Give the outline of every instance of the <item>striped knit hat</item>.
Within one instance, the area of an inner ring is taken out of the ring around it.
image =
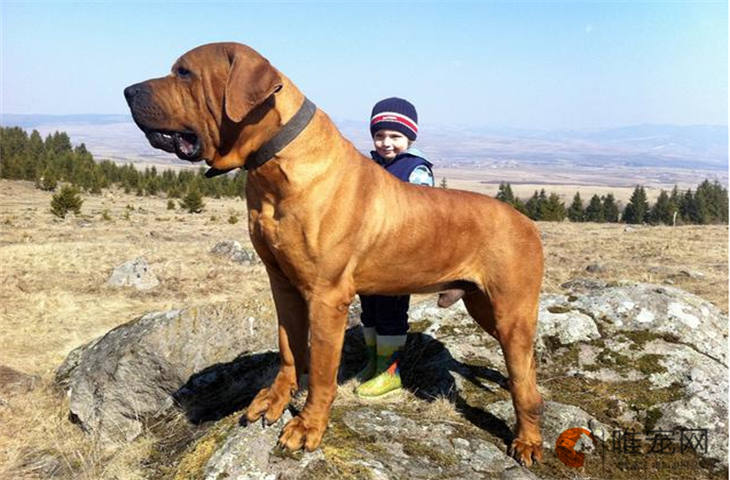
[[[392,97],[377,102],[373,108],[371,115],[370,127],[371,137],[378,131],[383,129],[394,130],[400,132],[413,142],[416,139],[418,131],[417,121],[418,121],[416,109],[411,103],[406,100],[396,97]]]

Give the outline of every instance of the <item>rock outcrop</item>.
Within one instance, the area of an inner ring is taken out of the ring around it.
[[[239,408],[274,376],[278,359],[272,351],[275,345],[275,328],[268,323],[257,321],[253,317],[239,318],[220,306],[151,313],[113,329],[105,335],[71,352],[56,373],[56,382],[66,390],[70,399],[70,415],[83,429],[97,434],[104,444],[111,445],[134,439],[142,432],[146,422],[157,416],[163,416],[177,402],[194,422],[214,415],[213,411]],[[189,391],[203,385],[217,385],[216,396],[190,398]]]
[[[233,262],[241,264],[254,265],[261,262],[255,252],[251,250],[244,249],[238,241],[232,240],[234,241],[222,241],[218,243],[211,249],[210,253],[220,257],[227,258]]]
[[[114,287],[133,287],[139,290],[149,290],[159,285],[159,280],[152,272],[149,267],[147,262],[144,258],[140,257],[133,260],[128,261],[116,267],[113,271],[107,282],[108,285]]]
[[[691,450],[676,457],[661,457],[671,471],[689,468],[695,478],[720,478],[727,473],[727,316],[705,300],[671,287],[642,284],[611,284],[579,279],[565,285],[566,293],[542,295],[536,349],[539,362],[539,386],[546,401],[543,427],[545,461],[528,471],[505,455],[511,441],[514,415],[500,346],[469,317],[461,302],[447,310],[428,302],[411,308],[411,329],[401,370],[407,391],[402,398],[383,404],[372,404],[347,394],[353,383],[343,384],[320,450],[307,454],[282,452],[274,447],[285,418],[273,427],[239,426],[237,409],[243,408],[260,387],[269,382],[277,366],[273,318],[264,334],[258,321],[251,333],[242,318],[219,318],[214,329],[206,316],[188,311],[149,315],[121,327],[71,354],[57,376],[70,390],[72,412],[87,429],[129,438],[137,434],[146,417],[177,404],[192,421],[203,424],[208,431],[184,449],[168,453],[179,460],[175,478],[314,478],[350,476],[368,478],[538,478],[610,478],[625,471],[626,457],[616,449],[615,432],[635,432],[642,438],[638,447],[647,456],[650,452],[652,431],[664,431],[678,452],[683,431],[706,432],[706,443],[694,443]],[[593,447],[582,445],[587,464],[580,470],[572,470],[556,458],[555,444],[562,431],[581,427],[592,434]],[[342,383],[353,377],[364,361],[362,334],[358,327],[348,329],[339,379]],[[434,404],[447,405],[445,412],[425,413]],[[293,408],[301,408],[302,393]]]

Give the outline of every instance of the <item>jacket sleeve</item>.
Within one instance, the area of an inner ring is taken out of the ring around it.
[[[408,182],[419,185],[435,186],[433,174],[431,170],[428,166],[424,165],[419,165],[413,169],[408,178]]]

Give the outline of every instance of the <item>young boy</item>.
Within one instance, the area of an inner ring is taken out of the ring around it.
[[[368,365],[357,375],[363,383],[355,390],[359,397],[378,397],[402,387],[399,369],[399,355],[405,344],[408,322],[409,295],[400,296],[360,295],[362,310],[361,316],[368,357]],[[371,154],[373,160],[401,180],[420,185],[434,186],[433,174],[431,170],[432,165],[421,152],[412,146],[416,139],[418,131],[416,109],[411,103],[403,99],[393,97],[382,100],[375,104],[371,114],[370,129],[375,149]]]

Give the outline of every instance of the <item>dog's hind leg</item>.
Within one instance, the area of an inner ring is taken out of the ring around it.
[[[465,296],[464,301],[468,311],[484,329],[498,340],[502,348],[509,377],[510,390],[516,415],[516,436],[510,448],[512,455],[524,465],[530,466],[534,460],[540,461],[542,457],[542,440],[540,430],[540,420],[543,408],[542,399],[537,389],[536,366],[533,348],[533,343],[536,329],[537,301],[527,301],[528,296],[514,295],[510,298],[498,298],[494,300],[480,292]]]
[[[467,293],[463,298],[464,303],[469,313],[476,322],[486,331],[491,335],[496,337],[494,310],[488,296],[480,291]]]
[[[354,295],[354,289],[335,288],[313,294],[308,300],[310,331],[309,391],[305,406],[300,413],[285,426],[279,440],[280,444],[291,450],[297,450],[303,447],[310,451],[318,447],[328,424],[330,408],[337,391],[337,376],[343,344],[349,303]]]
[[[278,326],[280,365],[279,371],[271,386],[260,391],[248,407],[246,417],[248,421],[253,421],[263,416],[265,421],[270,424],[278,420],[289,403],[292,395],[299,388],[298,381],[299,377],[306,372],[307,360],[307,345],[308,329],[307,308],[306,303],[299,291],[279,272],[269,268],[269,275],[278,318]]]

